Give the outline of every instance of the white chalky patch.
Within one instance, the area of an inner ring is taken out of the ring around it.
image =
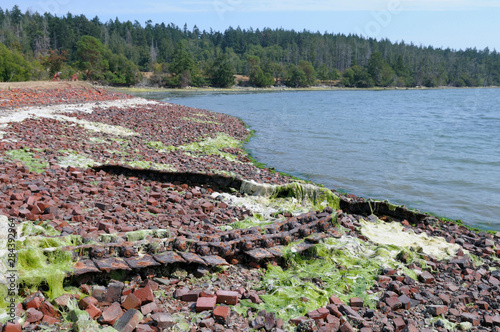
[[[9,122],[20,122],[26,119],[39,117],[50,118],[62,121],[68,121],[82,125],[89,130],[107,133],[112,135],[129,136],[138,134],[131,130],[126,128],[81,120],[74,118],[60,115],[59,113],[73,112],[92,113],[96,107],[105,109],[114,107],[118,108],[153,105],[160,103],[156,101],[148,100],[141,98],[134,98],[130,99],[74,104],[64,104],[48,106],[44,106],[26,107],[13,110],[5,110],[0,113],[0,141],[6,133],[1,130],[7,127]]]
[[[425,253],[433,256],[440,260],[450,259],[456,256],[457,251],[461,248],[458,244],[452,244],[447,242],[444,238],[429,236],[425,233],[417,234],[412,230],[405,230],[402,224],[396,222],[388,223],[381,221],[374,223],[361,220],[361,233],[374,243],[386,245],[394,245],[400,247],[412,247]]]

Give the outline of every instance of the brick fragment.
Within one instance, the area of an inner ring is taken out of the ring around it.
[[[424,282],[422,283],[428,284],[433,283],[435,280],[434,276],[430,273],[427,271],[423,271],[418,277],[419,281]]]
[[[216,293],[217,299],[217,303],[221,303],[231,305],[235,305],[238,303],[239,299],[239,293],[235,291],[230,291],[218,290]]]
[[[126,310],[134,309],[138,309],[141,305],[141,300],[140,300],[132,293],[131,293],[127,295],[125,299],[122,303],[122,307]]]
[[[197,299],[196,306],[196,311],[199,312],[206,311],[210,311],[214,309],[216,305],[217,301],[217,297],[200,297]]]
[[[213,314],[214,318],[219,321],[226,322],[227,322],[227,320],[231,310],[230,307],[226,306],[219,306],[214,309]]]
[[[44,315],[42,312],[34,308],[28,308],[26,312],[26,321],[30,323],[35,323],[41,321]]]
[[[96,319],[100,317],[102,312],[102,311],[93,304],[89,304],[85,309],[86,312],[88,312],[91,319]]]
[[[143,317],[141,313],[137,310],[133,309],[130,309],[123,314],[113,326],[113,328],[119,332],[133,332],[136,328]]]
[[[99,317],[99,322],[106,324],[113,325],[123,314],[123,309],[122,311],[120,304],[117,302],[113,302],[110,306],[103,310],[100,319]]]
[[[136,290],[133,294],[141,301],[141,304],[144,304],[149,303],[154,301],[154,295],[152,290],[151,287],[147,286]]]

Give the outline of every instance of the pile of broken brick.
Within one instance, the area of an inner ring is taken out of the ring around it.
[[[63,167],[57,165],[58,152],[69,147],[103,163],[117,155],[107,146],[88,143],[89,133],[81,127],[68,127],[53,119],[33,118],[9,125],[0,144],[0,152],[25,148],[37,149],[35,157],[48,161],[46,172],[39,174],[31,172],[27,166],[4,158],[0,162],[0,213],[19,223],[48,221],[62,235],[80,235],[83,243],[64,248],[74,254],[75,267],[66,282],[78,287],[79,294],[65,294],[51,301],[44,296],[43,289],[33,294],[22,294],[26,299],[17,306],[17,314],[25,319],[23,324],[0,324],[0,331],[28,331],[51,327],[62,330],[83,329],[78,319],[80,310],[86,311],[96,324],[120,331],[164,331],[182,327],[189,331],[283,331],[290,322],[299,331],[447,331],[447,322],[477,331],[500,331],[500,266],[496,258],[500,253],[500,237],[485,232],[481,233],[400,207],[394,209],[384,202],[372,202],[350,195],[341,195],[340,211],[330,209],[293,216],[283,213],[273,224],[245,229],[221,230],[236,220],[243,220],[252,213],[244,207],[232,206],[214,196],[215,192],[228,191],[237,179],[222,176],[212,170],[228,171],[245,179],[278,184],[290,182],[288,178],[267,169],[257,169],[239,149],[229,150],[235,157],[233,161],[214,155],[194,157],[176,151],[161,155],[143,141],[158,141],[168,147],[192,142],[202,135],[221,132],[241,140],[249,134],[240,120],[207,111],[160,103],[146,108],[96,108],[93,113],[69,113],[65,115],[87,120],[131,128],[144,136],[142,140],[132,139],[128,142],[129,159],[145,158],[157,163],[174,165],[176,172],[139,169],[114,162],[112,166],[91,168]],[[366,240],[358,231],[360,220],[373,214],[383,220],[400,221],[408,229],[434,236],[441,236],[451,243],[457,243],[482,260],[474,263],[462,250],[454,260],[444,262],[425,254],[426,266],[414,264],[407,266],[419,272],[418,281],[391,269],[382,269],[371,292],[379,294],[377,309],[371,309],[359,298],[351,298],[347,304],[334,295],[329,304],[285,323],[273,313],[248,308],[245,316],[232,309],[244,298],[258,305],[264,292],[256,289],[266,264],[283,264],[283,247],[295,241],[305,239],[295,250],[306,252],[324,238],[341,236],[340,226],[349,235]],[[93,101],[129,97],[88,90],[82,98],[81,91],[69,90],[41,93],[13,91],[9,98],[19,98],[17,105],[28,102],[38,105],[57,102],[83,102],[83,98]],[[210,121],[191,122],[187,119],[198,113],[210,117]],[[142,239],[132,239],[131,234],[141,230],[149,230]],[[117,280],[116,276],[125,276],[127,283]],[[334,211],[339,225],[331,222]],[[106,138],[94,132],[94,138]]]

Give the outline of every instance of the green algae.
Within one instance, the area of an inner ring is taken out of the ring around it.
[[[59,236],[60,232],[56,230],[53,226],[49,225],[47,221],[40,223],[42,224],[36,225],[30,221],[26,221],[28,222],[24,222],[18,227],[21,229],[21,233],[25,236],[29,236],[38,235],[42,234],[46,236]]]
[[[184,145],[179,146],[177,149],[184,150],[184,151],[202,155],[216,155],[233,162],[237,161],[237,157],[230,153],[222,151],[223,149],[230,148],[240,148],[242,142],[224,133],[218,132],[215,137],[211,137],[205,138],[199,141]]]
[[[221,226],[221,229],[225,230],[238,229],[246,229],[254,227],[260,227],[268,225],[273,223],[277,221],[275,220],[266,220],[262,215],[258,214],[254,214],[254,216],[250,217],[246,217],[245,219],[238,221],[237,221],[226,226]]]
[[[144,169],[153,169],[161,171],[171,172],[175,172],[177,170],[176,169],[173,165],[169,164],[162,164],[144,160],[128,161],[123,160],[122,159],[121,164],[129,166],[133,168]]]
[[[205,124],[211,124],[222,125],[222,123],[210,120],[204,120],[199,118],[195,118],[183,117],[179,119],[181,120],[198,123]]]
[[[165,229],[161,229],[153,230],[145,229],[147,230],[141,230],[129,232],[126,234],[127,240],[131,242],[140,241],[146,239],[148,235],[149,236],[157,238],[168,238],[170,235],[169,231]]]
[[[71,150],[60,150],[57,152],[64,155],[62,156],[57,156],[58,164],[62,167],[66,167],[70,166],[82,168],[88,168],[99,164],[87,155],[83,153],[77,151]]]
[[[26,148],[17,150],[12,150],[5,152],[8,159],[15,161],[20,161],[24,165],[32,172],[38,173],[42,173],[49,167],[49,163],[44,161],[40,158],[34,158],[37,156],[30,149]]]
[[[48,251],[38,248],[18,249],[18,254],[17,267],[19,271],[19,282],[22,287],[33,290],[38,290],[42,284],[47,287],[46,296],[51,300],[65,294],[63,283],[68,273],[72,271],[74,263],[72,253],[58,248],[56,250]]]
[[[296,198],[302,202],[310,202],[314,210],[322,210],[324,207],[329,206],[336,210],[340,208],[340,198],[328,189],[310,184],[306,184],[294,182],[286,185],[275,186],[271,198],[290,197]]]
[[[365,305],[371,308],[376,308],[377,295],[369,292],[376,282],[376,278],[382,269],[387,267],[396,269],[404,273],[404,265],[395,258],[401,249],[395,246],[377,245],[348,236],[344,236],[338,239],[328,238],[315,246],[312,253],[306,254],[294,252],[295,243],[286,247],[283,251],[286,260],[287,268],[283,269],[278,266],[268,265],[266,273],[262,281],[261,288],[266,291],[266,295],[260,296],[264,303],[256,305],[245,300],[241,301],[243,307],[249,307],[274,313],[285,321],[304,315],[310,311],[326,305],[330,296],[335,295],[347,303],[351,297],[359,297],[363,298]]]
[[[176,149],[176,148],[172,146],[168,146],[164,145],[161,141],[148,141],[150,142],[146,142],[146,144],[147,146],[156,150],[159,152],[168,152],[175,151]]]

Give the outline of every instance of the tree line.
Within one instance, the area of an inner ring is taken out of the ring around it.
[[[500,85],[500,54],[495,50],[469,48],[465,50],[442,49],[385,39],[379,40],[352,35],[278,29],[255,29],[228,28],[224,32],[200,30],[195,26],[190,29],[185,24],[182,29],[174,24],[131,21],[122,22],[117,19],[103,22],[97,17],[89,19],[82,15],[69,14],[60,17],[47,13],[22,12],[17,5],[10,9],[0,9],[0,81],[15,81],[49,79],[56,73],[67,79],[77,72],[81,78],[114,85],[131,85],[146,81],[153,85],[168,87],[207,86],[227,87],[236,83],[263,87],[275,85],[302,87],[320,84],[354,87],[380,87],[451,86],[464,87]],[[249,82],[243,81],[235,82],[234,74],[249,76]]]

